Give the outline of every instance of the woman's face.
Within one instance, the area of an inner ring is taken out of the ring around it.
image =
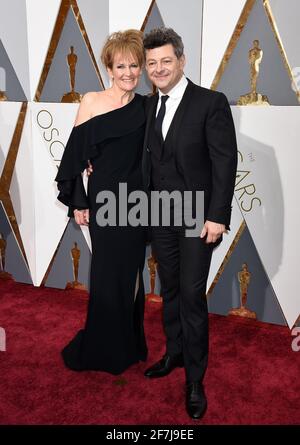
[[[142,70],[138,63],[131,54],[126,55],[118,53],[114,57],[112,69],[108,68],[108,72],[113,80],[114,85],[118,87],[124,91],[131,91],[136,88],[141,74]]]

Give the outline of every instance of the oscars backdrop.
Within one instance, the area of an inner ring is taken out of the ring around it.
[[[230,231],[214,254],[207,290],[209,310],[214,313],[246,317],[266,322],[286,325],[291,329],[297,322],[300,312],[300,300],[298,294],[298,265],[300,245],[298,191],[300,184],[299,122],[300,118],[300,40],[298,23],[300,4],[298,0],[175,0],[34,0],[0,0],[0,294],[2,280],[8,279],[48,287],[88,289],[91,249],[88,229],[78,226],[66,216],[66,208],[56,200],[57,190],[54,180],[82,95],[88,91],[103,90],[109,86],[109,79],[99,59],[101,48],[108,34],[114,31],[135,28],[147,31],[161,25],[172,27],[183,37],[187,62],[185,73],[193,82],[225,93],[231,103],[238,139],[239,159]],[[155,260],[147,246],[144,275],[148,300],[159,301],[160,286]],[[138,91],[146,95],[152,89],[144,75]]]

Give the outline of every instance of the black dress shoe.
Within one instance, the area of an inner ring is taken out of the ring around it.
[[[167,375],[174,369],[177,367],[182,367],[184,366],[183,359],[182,355],[179,355],[172,357],[166,354],[165,354],[162,359],[149,368],[144,372],[144,375],[149,378],[156,378],[163,377]]]
[[[207,407],[207,401],[204,390],[202,382],[192,382],[187,384],[186,389],[186,410],[188,414],[191,418],[196,420],[201,419],[204,415],[206,411]]]

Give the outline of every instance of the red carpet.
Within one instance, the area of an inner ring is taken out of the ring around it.
[[[0,326],[5,329],[7,339],[6,352],[0,352],[0,424],[61,424],[65,425],[88,424],[169,424],[196,425],[187,416],[184,409],[184,371],[180,368],[164,379],[152,381],[143,378],[143,370],[164,353],[164,341],[161,325],[160,304],[148,303],[146,309],[146,332],[150,354],[147,364],[135,365],[119,378],[104,373],[90,372],[75,373],[64,368],[60,355],[60,350],[83,324],[85,316],[86,296],[79,292],[37,288],[11,282],[0,282]],[[291,348],[292,336],[287,328],[245,320],[212,315],[210,319],[211,336],[209,368],[204,381],[208,398],[208,410],[201,424],[300,424],[300,352],[293,352]]]

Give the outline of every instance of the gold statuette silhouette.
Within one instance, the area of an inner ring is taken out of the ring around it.
[[[146,294],[146,300],[148,301],[161,303],[162,299],[159,295],[155,294],[156,271],[157,269],[157,262],[152,252],[149,258],[148,257],[147,262],[150,278],[150,293]]]
[[[64,94],[61,100],[61,102],[66,103],[70,103],[75,102],[77,103],[81,101],[82,96],[79,92],[75,92],[75,83],[76,69],[76,65],[78,57],[77,56],[74,52],[74,48],[72,45],[70,48],[70,52],[67,56],[67,62],[69,67],[69,71],[70,81],[71,91],[67,93]]]
[[[234,308],[229,311],[228,315],[236,315],[248,318],[256,319],[256,313],[246,308],[247,297],[247,293],[248,287],[250,282],[251,274],[248,270],[247,264],[245,262],[242,266],[242,270],[238,272],[238,278],[240,285],[240,296],[241,304],[239,308]]]
[[[7,101],[7,95],[6,97],[5,92],[0,90],[0,101]]]
[[[248,59],[250,66],[250,80],[251,92],[241,96],[240,97],[236,105],[270,105],[269,101],[266,95],[263,95],[257,92],[257,82],[259,74],[260,66],[263,56],[263,50],[259,46],[259,41],[254,39],[253,43],[253,47],[249,51]]]
[[[4,280],[11,279],[12,279],[12,275],[5,271],[5,261],[6,245],[6,241],[3,236],[4,235],[0,233],[0,279]]]
[[[73,267],[74,281],[70,282],[67,283],[66,288],[67,289],[71,289],[86,290],[85,286],[81,283],[78,280],[79,263],[80,257],[80,250],[77,246],[77,242],[74,242],[74,246],[71,250],[71,258],[72,256]]]

